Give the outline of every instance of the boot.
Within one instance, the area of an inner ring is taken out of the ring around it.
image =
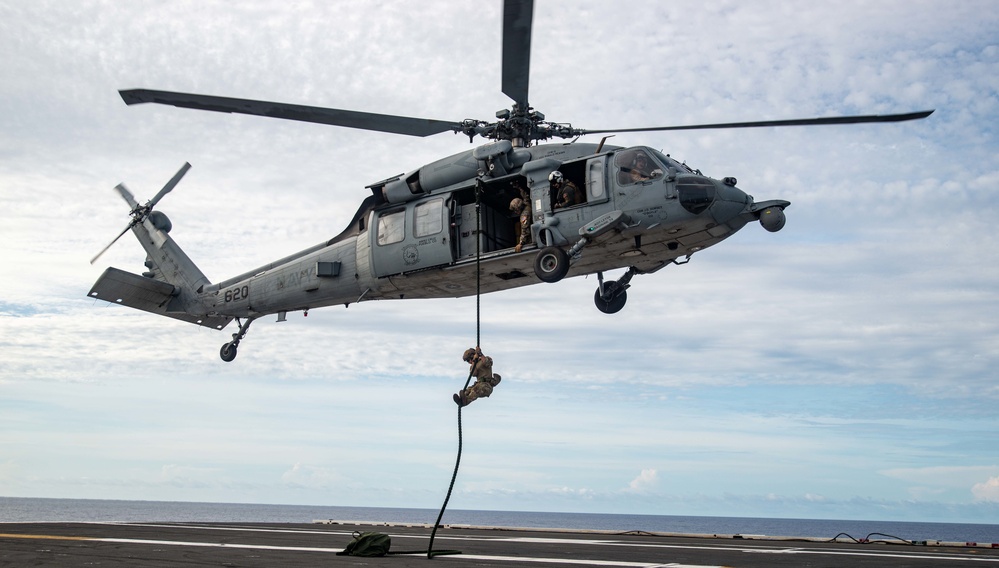
[[[497,386],[500,382],[502,377],[498,374],[493,374],[492,381],[492,385],[493,387]]]
[[[522,244],[518,243],[515,247],[515,251],[516,253],[520,253],[522,249]]]

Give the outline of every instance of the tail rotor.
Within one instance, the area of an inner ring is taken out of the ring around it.
[[[94,264],[112,245],[131,229],[149,217],[155,205],[176,186],[190,168],[190,164],[186,162],[178,171],[163,187],[157,194],[144,205],[139,205],[133,195],[123,183],[116,185],[115,189],[130,206],[131,221],[120,234],[116,237],[95,256],[89,263]]]

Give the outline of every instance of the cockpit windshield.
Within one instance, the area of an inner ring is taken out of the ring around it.
[[[692,173],[692,170],[685,165],[658,151],[653,149],[650,153],[654,156],[667,167],[674,169],[679,172],[687,171]]]

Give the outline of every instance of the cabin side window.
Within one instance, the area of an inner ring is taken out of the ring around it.
[[[378,226],[377,241],[378,245],[387,245],[400,242],[405,238],[405,208],[400,210],[383,214],[379,217]]]
[[[586,180],[586,184],[588,192],[588,200],[596,201],[604,199],[605,195],[604,172],[604,162],[607,160],[603,157],[588,160],[588,166]]]
[[[438,198],[425,202],[417,204],[414,209],[415,224],[414,231],[414,237],[422,237],[439,234],[443,229],[443,199]]]

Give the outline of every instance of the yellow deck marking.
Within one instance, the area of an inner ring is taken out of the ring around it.
[[[98,540],[89,537],[71,536],[49,535],[12,534],[0,533],[0,538],[34,539],[59,540],[89,541],[94,540]]]

